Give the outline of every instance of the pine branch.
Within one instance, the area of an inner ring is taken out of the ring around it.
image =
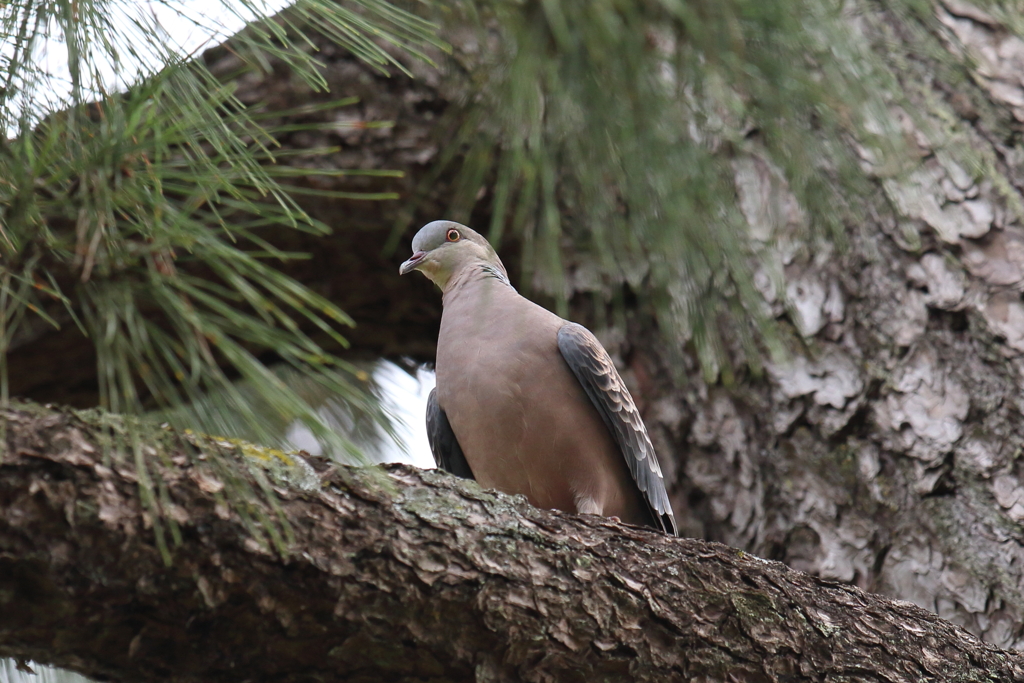
[[[350,408],[377,421],[386,433],[393,434],[387,415],[353,366],[332,353],[348,344],[341,330],[354,322],[334,304],[281,272],[279,264],[304,256],[273,246],[266,235],[291,230],[325,235],[331,228],[309,215],[293,197],[312,192],[321,198],[385,198],[393,195],[327,191],[308,187],[318,168],[294,168],[275,154],[279,134],[309,131],[310,125],[292,122],[280,131],[261,124],[258,105],[251,110],[201,61],[179,54],[158,21],[109,0],[63,0],[52,3],[19,2],[0,11],[4,40],[13,41],[5,89],[0,90],[0,126],[13,137],[0,146],[0,401],[12,395],[10,373],[22,370],[8,356],[21,345],[31,344],[45,327],[86,336],[95,356],[83,361],[96,366],[94,402],[118,412],[134,413],[206,403],[233,417],[238,431],[273,440],[255,406],[279,421],[302,421],[328,452],[361,458],[360,447],[321,418],[321,413],[264,364],[272,358],[330,391]],[[406,68],[398,56],[442,46],[431,23],[381,0],[358,0],[356,10],[325,0],[301,0],[277,17],[253,23],[232,38],[235,76],[265,67],[271,58],[309,91],[328,88],[307,34],[323,33],[325,43],[344,46],[377,70]],[[70,87],[64,95],[35,50],[48,39],[49,50],[66,47]],[[241,0],[221,8],[254,19],[263,7],[259,0]],[[205,28],[209,6],[183,20]],[[320,107],[339,107],[354,101],[331,98]],[[239,377],[248,383],[248,393],[235,388]],[[388,52],[376,40],[400,48]]]

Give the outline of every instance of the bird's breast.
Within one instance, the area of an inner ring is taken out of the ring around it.
[[[564,320],[508,290],[515,298],[508,297],[506,292],[485,289],[446,301],[438,344],[436,371],[438,404],[445,412],[476,480],[486,488],[522,494],[538,507],[621,515],[625,520],[636,516],[636,495],[622,455],[587,395],[562,358],[556,338]],[[581,509],[581,501],[587,501],[587,509]]]

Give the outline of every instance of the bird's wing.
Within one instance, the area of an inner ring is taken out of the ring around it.
[[[568,322],[558,332],[558,347],[564,359],[599,413],[621,451],[637,486],[645,498],[656,524],[669,534],[677,535],[677,527],[664,484],[661,469],[645,426],[628,391],[603,346],[584,326]]]
[[[438,404],[435,387],[429,394],[426,413],[426,421],[428,440],[432,454],[438,467],[461,478],[475,479],[445,413]]]

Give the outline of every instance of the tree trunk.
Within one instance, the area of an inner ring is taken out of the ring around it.
[[[1024,404],[1020,400],[1024,370],[1024,232],[1021,222],[1024,43],[981,12],[949,0],[935,9],[942,28],[932,30],[955,53],[975,60],[962,70],[921,54],[913,20],[872,7],[854,22],[896,73],[915,110],[896,112],[921,163],[901,176],[877,176],[862,223],[852,228],[844,250],[793,243],[788,231],[801,215],[770,165],[752,147],[736,161],[737,197],[756,236],[772,235],[789,246],[774,258],[785,285],[775,291],[764,277],[766,297],[781,323],[795,332],[790,362],[773,365],[765,378],[741,377],[730,387],[703,384],[695,364],[670,369],[670,345],[641,310],[629,311],[629,326],[610,347],[641,406],[660,455],[683,532],[748,550],[822,577],[907,600],[949,619],[999,647],[1024,647],[1024,465]],[[360,95],[353,109],[323,113],[324,120],[393,120],[393,128],[293,134],[281,140],[287,149],[341,144],[342,151],[325,161],[343,168],[401,169],[404,179],[338,180],[348,189],[397,191],[398,202],[345,202],[302,199],[310,212],[338,229],[326,239],[297,236],[285,247],[314,253],[290,272],[352,314],[359,325],[351,334],[354,354],[431,360],[441,301],[424,281],[396,276],[410,235],[404,235],[397,253],[381,253],[396,220],[434,168],[442,135],[436,124],[459,98],[466,60],[450,59],[445,74],[418,66],[417,79],[381,76],[337,48],[321,44],[332,96]],[[69,332],[31,334],[11,356],[12,391],[39,400],[91,405],[95,402],[94,364],[72,325]],[[241,84],[240,97],[278,107],[319,99],[282,71]],[[451,173],[442,173],[430,187],[409,225],[448,215]],[[234,57],[218,49],[206,57],[226,73]],[[470,222],[486,225],[486,197]],[[501,254],[517,273],[514,246]]]
[[[775,257],[785,291],[764,290],[775,312],[801,342],[791,347],[792,361],[771,367],[765,382],[749,378],[730,390],[692,380],[686,391],[670,385],[640,392],[652,401],[645,419],[657,425],[659,451],[674,454],[677,504],[690,535],[714,539],[825,577],[913,602],[1004,648],[1024,648],[1024,472],[1022,468],[1024,348],[1024,240],[1020,208],[1024,177],[1020,147],[1023,43],[980,13],[951,2],[936,9],[947,40],[978,61],[965,79],[953,87],[951,70],[909,54],[906,22],[887,14],[865,18],[865,34],[889,39],[884,57],[894,64],[902,58],[901,84],[918,111],[901,115],[906,137],[921,162],[899,176],[879,177],[863,223],[850,230],[848,249],[812,251],[798,245]],[[738,198],[755,234],[772,233],[784,242],[793,203],[769,165],[754,156],[736,163]],[[641,361],[645,376],[658,377],[658,365]],[[633,348],[646,351],[637,337]]]
[[[145,472],[103,441],[118,424],[101,415],[75,416],[30,407],[0,413],[6,424],[6,447],[0,467],[0,655],[49,662],[101,679],[149,682],[266,680],[479,681],[705,680],[722,681],[920,680],[1007,681],[1024,679],[1024,654],[1000,651],[924,610],[813,577],[718,544],[670,537],[592,516],[574,516],[535,509],[521,499],[483,491],[473,483],[403,465],[355,470],[310,458],[315,475],[301,487],[270,473],[276,506],[255,498],[236,508],[225,503],[223,478],[202,453],[158,431],[138,434]],[[154,509],[139,497],[149,476],[160,490],[162,515],[176,523],[182,537],[165,564],[153,538]],[[242,522],[247,516],[285,516],[292,534],[281,555]]]

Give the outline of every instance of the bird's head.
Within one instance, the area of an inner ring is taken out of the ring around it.
[[[497,268],[503,274],[507,273],[495,251],[484,237],[470,228],[452,221],[440,220],[426,224],[418,231],[412,242],[413,255],[400,266],[400,274],[404,275],[414,270],[421,272],[443,290],[454,275],[467,267],[487,265]]]

